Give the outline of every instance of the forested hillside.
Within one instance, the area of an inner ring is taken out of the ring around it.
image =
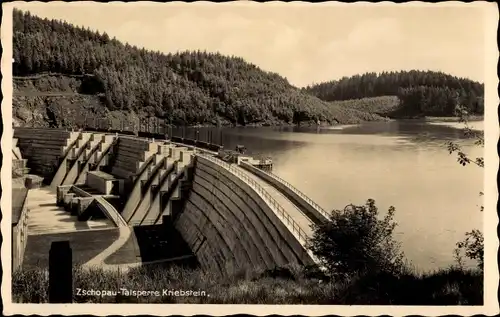
[[[318,84],[302,89],[325,101],[334,101],[386,96],[397,96],[400,101],[399,110],[392,116],[417,116],[421,115],[438,116],[454,116],[455,106],[459,103],[467,107],[473,114],[484,114],[484,85],[480,83],[467,79],[455,77],[441,72],[423,71],[412,71],[369,73],[350,77],[345,77],[339,80]]]
[[[382,120],[379,116],[352,109],[331,105],[289,84],[287,80],[277,74],[264,71],[238,57],[227,57],[220,54],[197,51],[174,54],[164,54],[137,48],[110,38],[106,33],[101,34],[60,21],[43,19],[15,9],[14,14],[13,65],[15,94],[14,107],[28,113],[27,117],[36,110],[39,116],[56,121],[65,112],[64,107],[71,107],[75,118],[83,116],[104,116],[112,112],[132,113],[139,116],[157,116],[178,125],[205,124],[261,124],[306,123],[318,120],[329,123],[354,123],[366,120]],[[73,94],[74,101],[68,103],[62,93]],[[90,110],[81,110],[88,106],[84,100],[93,105]],[[79,93],[93,98],[77,97]],[[49,114],[44,113],[44,107],[50,109]],[[70,120],[66,117],[66,124],[71,125]],[[76,77],[79,84],[73,84]],[[57,122],[51,125],[62,125]]]

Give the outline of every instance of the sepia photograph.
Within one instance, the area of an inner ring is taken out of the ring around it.
[[[14,2],[2,4],[2,154],[2,252],[4,313],[77,314],[95,310],[97,315],[145,313],[152,314],[226,314],[240,312],[259,314],[355,315],[406,314],[498,314],[497,213],[498,134],[497,49],[498,5],[480,1],[475,3],[405,4],[271,2],[115,3],[55,2]]]

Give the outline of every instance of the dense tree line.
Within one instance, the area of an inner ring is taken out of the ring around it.
[[[319,120],[328,122],[354,123],[366,120],[381,120],[379,116],[359,107],[351,107],[327,102],[334,100],[343,100],[390,95],[399,96],[406,110],[427,109],[429,105],[416,104],[420,91],[424,90],[425,100],[448,100],[449,94],[445,89],[429,96],[430,87],[448,88],[453,92],[459,92],[461,101],[465,102],[476,112],[482,109],[481,99],[483,86],[470,80],[460,79],[441,73],[412,71],[395,73],[365,74],[301,89],[294,87],[284,78],[274,73],[266,72],[240,58],[198,51],[166,54],[146,50],[122,43],[106,34],[75,26],[62,21],[43,19],[22,11],[14,10],[13,66],[14,76],[28,76],[46,72],[70,75],[88,75],[94,78],[93,84],[85,85],[84,93],[102,95],[104,105],[110,110],[133,111],[140,115],[154,115],[180,125],[187,124],[220,123],[242,124],[265,123],[299,123]],[[433,113],[450,114],[446,111],[433,110]]]
[[[484,85],[474,81],[449,75],[441,72],[423,71],[409,71],[374,73],[368,73],[314,85],[304,88],[304,90],[326,101],[348,100],[392,95],[400,97],[402,109],[397,112],[402,115],[438,115],[442,116],[453,115],[456,104],[465,105],[472,113],[483,114],[483,107]]]
[[[290,85],[286,79],[274,73],[266,72],[238,57],[227,57],[220,54],[197,51],[171,54],[149,51],[122,43],[104,33],[96,32],[61,21],[42,19],[27,12],[14,10],[14,61],[13,70],[15,76],[27,76],[45,72],[73,75],[86,74],[95,77],[97,84],[85,93],[102,94],[106,106],[111,110],[132,110],[139,114],[152,115],[170,120],[175,124],[194,124],[211,123],[223,121],[235,124],[274,123],[282,122],[293,123],[308,121],[356,121],[364,113],[337,108]]]
[[[484,97],[476,95],[474,91],[467,93],[462,89],[451,89],[448,87],[436,87],[416,86],[408,88],[401,88],[398,93],[400,101],[400,109],[397,111],[403,115],[417,116],[421,115],[438,116],[446,116],[456,114],[457,105],[465,106],[471,114],[484,114]]]

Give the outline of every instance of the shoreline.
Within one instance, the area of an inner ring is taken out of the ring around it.
[[[456,116],[448,117],[434,117],[428,116],[430,117],[423,117],[424,121],[429,122],[460,122],[460,118]],[[472,122],[484,121],[484,115],[471,115],[467,120],[467,121]]]
[[[460,123],[460,118],[455,116],[445,117],[437,117],[425,116],[427,117],[415,118],[386,118],[386,120],[366,121],[355,123],[322,124],[320,125],[313,123],[302,124],[276,123],[271,124],[267,123],[260,123],[244,125],[223,124],[218,126],[214,124],[204,124],[180,126],[171,125],[174,128],[241,128],[254,128],[269,127],[273,128],[290,127],[298,127],[327,129],[338,128],[345,126],[353,126],[373,122],[392,122],[400,120],[409,121],[416,121],[414,122],[422,121],[432,123]],[[479,122],[484,121],[484,116],[473,115],[468,118],[467,122]]]
[[[445,117],[441,117],[425,116],[427,117],[411,118],[403,118],[405,117],[397,118],[385,117],[384,120],[371,120],[352,123],[321,124],[319,125],[313,122],[301,123],[302,124],[292,123],[282,123],[278,122],[266,123],[254,123],[245,125],[224,123],[218,125],[211,123],[188,125],[183,126],[181,125],[167,124],[163,127],[178,129],[189,128],[187,129],[208,128],[217,128],[221,129],[226,128],[264,128],[262,127],[271,128],[308,128],[331,129],[337,129],[348,126],[354,126],[374,122],[381,122],[408,121],[436,123],[460,123],[460,118],[455,116]],[[469,122],[480,122],[484,121],[484,115],[472,115],[466,120]]]

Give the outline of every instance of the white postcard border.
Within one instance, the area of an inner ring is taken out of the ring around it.
[[[13,2],[2,5],[3,13],[1,33],[1,42],[3,49],[1,63],[2,77],[2,117],[4,129],[1,140],[3,159],[1,173],[2,187],[1,210],[7,211],[2,213],[1,228],[3,239],[1,250],[3,275],[1,289],[5,315],[20,314],[37,314],[43,316],[54,314],[72,315],[91,314],[100,316],[145,314],[158,315],[226,315],[243,313],[261,316],[270,314],[319,316],[320,315],[340,315],[347,316],[360,315],[375,316],[385,314],[395,316],[401,316],[410,314],[432,316],[454,314],[467,316],[477,314],[493,315],[499,312],[497,293],[499,277],[497,260],[498,238],[496,231],[498,220],[496,209],[498,194],[496,183],[499,163],[496,147],[499,135],[499,125],[497,111],[499,101],[497,89],[498,81],[496,70],[499,55],[496,40],[496,33],[499,19],[498,8],[495,3],[479,2],[474,3],[448,2],[433,4],[418,2],[395,4],[391,2],[371,3],[364,2],[350,3],[331,2],[314,4],[302,2],[285,3],[276,1],[263,4],[248,1],[225,3],[200,2],[187,4],[182,2],[162,3],[147,2],[127,3],[120,2],[102,3],[84,1],[71,3],[61,2],[30,2],[30,6],[41,5],[45,6],[54,5],[74,6],[103,5],[109,6],[192,5],[260,5],[263,9],[269,6],[282,6],[286,5],[303,6],[315,5],[320,6],[424,6],[428,7],[445,6],[479,6],[485,9],[484,29],[486,50],[485,63],[485,130],[484,227],[485,251],[484,306],[335,306],[303,305],[231,305],[153,304],[20,304],[12,303],[11,292],[11,212],[12,206],[11,199],[12,139],[13,135],[12,124],[12,8],[24,2]]]

